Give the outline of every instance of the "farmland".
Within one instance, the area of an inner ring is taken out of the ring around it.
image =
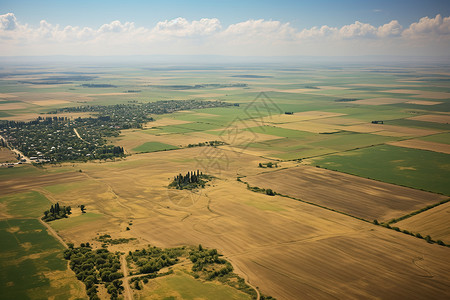
[[[17,73],[0,70],[0,118],[5,122],[27,122],[48,116],[62,118],[59,138],[45,144],[50,147],[68,135],[74,148],[84,155],[95,152],[87,146],[97,138],[100,146],[124,150],[120,155],[100,155],[87,159],[79,159],[75,156],[38,165],[24,164],[0,169],[0,206],[2,245],[0,256],[2,293],[16,299],[37,293],[58,298],[86,298],[86,290],[62,257],[64,248],[49,232],[78,247],[88,242],[94,252],[105,247],[122,258],[136,251],[155,246],[164,249],[202,246],[218,250],[252,291],[280,299],[391,298],[450,298],[449,248],[417,237],[418,233],[449,244],[448,201],[390,225],[412,232],[414,236],[373,224],[374,219],[383,224],[449,198],[450,159],[448,149],[450,128],[447,122],[449,102],[446,70],[439,67],[400,67],[381,71],[376,67],[341,66],[337,69],[318,65],[281,68],[272,66],[241,68],[231,66],[215,69],[120,67],[86,69],[73,67],[72,72],[42,66],[40,71],[53,73],[37,74],[35,69]],[[127,264],[133,275],[119,279],[130,282],[130,295],[124,290],[123,298],[130,296],[152,299],[252,299],[250,295],[228,284],[226,276],[211,280],[193,274],[191,261],[184,257],[179,264],[166,266],[146,282],[139,280],[139,289],[133,287],[138,265]],[[197,169],[212,177],[201,188],[187,189],[167,188],[175,177]],[[71,206],[73,214],[66,218],[49,222],[49,230],[37,220],[49,206],[58,202],[61,206]],[[1,148],[2,161],[13,160],[10,150]],[[106,288],[98,285],[100,299],[109,299]],[[92,123],[83,130],[79,117]],[[19,272],[12,271],[12,262],[19,263]],[[105,235],[118,243],[103,243]],[[111,129],[110,114],[118,126]],[[277,167],[263,169],[270,162]],[[84,140],[75,135],[74,127]],[[112,134],[99,134],[106,129]],[[0,135],[7,135],[8,127]]]

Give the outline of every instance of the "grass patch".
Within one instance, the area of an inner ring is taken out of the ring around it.
[[[43,195],[35,191],[31,191],[4,196],[0,198],[0,202],[7,205],[7,213],[15,217],[21,218],[26,217],[31,217],[35,218],[40,217],[43,213],[52,203]]]
[[[421,140],[432,142],[447,144],[450,144],[450,132],[445,132],[447,133],[438,134],[424,137],[418,138]]]
[[[62,230],[75,227],[91,222],[98,220],[103,217],[103,215],[89,212],[76,216],[63,219],[56,220],[49,223],[55,230]]]
[[[25,176],[35,176],[40,175],[44,172],[32,166],[26,166],[24,165],[20,167],[8,168],[0,168],[0,180],[9,179]]]
[[[36,298],[45,299],[49,299],[53,297],[57,299],[69,299],[78,288],[80,294],[77,296],[82,296],[83,291],[79,289],[79,285],[75,278],[71,273],[67,273],[67,265],[62,256],[63,246],[58,243],[53,237],[48,234],[44,226],[34,219],[13,219],[15,220],[0,221],[0,238],[1,242],[0,269],[0,294],[2,299],[31,299]],[[53,278],[54,275],[57,279]]]
[[[272,126],[260,126],[258,127],[247,128],[243,130],[245,130],[250,131],[256,133],[272,135],[280,137],[296,138],[313,136],[313,134],[303,131],[288,129]]]
[[[165,151],[170,150],[179,149],[179,147],[171,145],[158,142],[147,142],[137,147],[132,149],[133,151],[141,153],[152,152],[161,151]]]
[[[405,119],[398,119],[396,120],[391,120],[387,122],[385,122],[385,124],[390,125],[402,126],[406,127],[422,129],[437,130],[450,130],[450,125],[448,124],[433,122]]]
[[[156,289],[151,291],[153,295],[157,295],[159,299],[171,299],[170,297],[175,293],[181,296],[181,299],[193,300],[198,299],[215,299],[219,300],[221,299],[225,300],[232,299],[252,299],[249,295],[239,291],[231,287],[212,282],[204,282],[197,280],[190,276],[182,272],[175,272],[175,274],[156,279],[157,287]]]
[[[84,181],[73,182],[75,183],[69,183],[57,184],[44,187],[45,190],[54,194],[59,194],[64,193],[70,190],[76,189],[83,188],[90,184],[91,181],[87,180],[82,180]]]
[[[448,184],[448,178],[450,178],[450,155],[446,154],[422,150],[385,145],[377,146],[348,152],[344,155],[330,155],[323,158],[318,158],[314,160],[314,164],[329,169],[339,171],[394,184],[410,187],[443,194],[450,195],[450,187]]]

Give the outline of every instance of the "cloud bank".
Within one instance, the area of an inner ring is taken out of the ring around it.
[[[384,55],[388,54],[401,55],[446,55],[450,45],[450,18],[437,15],[433,18],[424,17],[404,29],[396,19],[377,27],[370,24],[357,21],[341,27],[324,26],[300,29],[294,28],[291,24],[273,20],[249,20],[224,27],[217,18],[206,18],[190,21],[181,17],[171,20],[160,21],[152,28],[138,27],[132,22],[113,21],[96,28],[73,26],[61,27],[42,20],[37,28],[21,23],[12,12],[0,15],[0,56],[29,55],[137,55],[166,54],[189,55],[195,54],[240,55],[244,56],[251,55],[277,56],[294,55]]]

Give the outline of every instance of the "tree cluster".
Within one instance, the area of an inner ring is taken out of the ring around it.
[[[122,281],[118,279],[124,276],[120,271],[120,262],[119,255],[112,253],[105,249],[100,249],[93,251],[88,242],[76,248],[73,248],[73,244],[69,249],[65,250],[64,255],[65,259],[70,260],[70,267],[75,272],[77,279],[81,281],[85,284],[87,293],[90,299],[99,299],[97,293],[99,284],[104,284],[105,287],[110,295],[110,299],[118,299],[119,294],[121,294],[123,290]]]
[[[277,163],[269,162],[267,163],[259,163],[258,167],[263,168],[277,168],[278,166],[278,164]]]
[[[181,256],[184,250],[183,248],[170,248],[164,249],[156,247],[149,247],[149,248],[130,252],[127,258],[137,269],[139,274],[148,274],[155,273],[164,268],[175,264],[179,261],[178,257]]]
[[[198,187],[200,187],[204,188],[207,181],[211,179],[212,177],[208,175],[204,174],[198,170],[196,172],[194,171],[187,172],[185,176],[180,173],[179,175],[175,176],[173,180],[169,185],[169,187],[179,189],[194,189]]]
[[[112,239],[110,235],[109,234],[105,234],[100,236],[96,239],[101,242],[102,242],[102,247],[106,248],[108,244],[110,245],[114,245],[127,243],[131,241],[136,240],[136,238],[124,238]]]
[[[48,222],[59,219],[66,218],[71,214],[71,207],[69,206],[60,206],[58,202],[54,205],[53,206],[52,204],[50,209],[45,211],[43,216],[42,219],[43,221]]]
[[[217,277],[226,275],[234,270],[230,263],[225,260],[221,258],[216,249],[204,249],[200,244],[197,248],[192,250],[189,254],[189,258],[193,263],[192,271],[197,272],[204,272],[207,280],[211,280]],[[219,267],[216,266],[219,265]]]
[[[210,141],[202,142],[195,144],[188,144],[187,148],[195,147],[199,147],[210,146],[214,147],[228,144],[222,141],[221,141],[213,140],[215,141]]]

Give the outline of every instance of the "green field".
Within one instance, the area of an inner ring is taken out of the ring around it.
[[[359,176],[410,187],[443,194],[450,195],[450,186],[447,179],[450,178],[450,155],[436,152],[385,145],[373,147],[351,151],[344,154],[332,155],[314,159],[313,163],[321,167],[352,174]]]
[[[247,128],[245,130],[252,132],[257,133],[272,135],[280,137],[297,138],[307,138],[313,136],[314,134],[308,132],[296,130],[288,129],[273,126],[269,126],[265,125],[267,126],[263,126]]]
[[[89,212],[76,216],[71,216],[68,218],[61,219],[50,222],[51,227],[55,229],[56,230],[62,230],[79,226],[83,224],[98,220],[99,219],[103,217],[103,215]]]
[[[175,146],[158,142],[147,142],[137,147],[132,149],[133,151],[141,153],[151,152],[162,151],[178,149],[180,149],[176,146]]]
[[[44,196],[38,192],[34,191],[31,191],[4,196],[0,198],[0,203],[6,204],[7,208],[7,213],[12,216],[18,218],[27,217],[31,217],[36,218],[43,215],[44,211],[50,208],[52,203]]]
[[[19,167],[9,168],[0,168],[0,180],[6,180],[12,178],[27,176],[33,176],[42,174],[43,172],[35,167],[23,165],[24,166]]]
[[[450,132],[445,132],[447,133],[438,134],[424,137],[418,138],[421,140],[432,142],[447,144],[450,144]]]
[[[78,293],[83,293],[82,287],[73,274],[67,270],[67,262],[62,256],[63,247],[51,236],[47,232],[44,226],[34,219],[14,219],[0,221],[0,267],[0,299],[68,299],[72,295]]]
[[[249,295],[239,291],[231,287],[211,282],[202,282],[182,272],[177,272],[173,275],[162,277],[155,280],[157,287],[150,292],[149,296],[157,296],[151,299],[181,299],[179,298],[174,296],[174,294],[181,297],[182,299],[191,300],[204,299],[229,300],[233,299],[238,300],[252,299]]]
[[[59,194],[64,193],[70,190],[81,188],[81,187],[85,187],[92,183],[91,181],[87,180],[82,180],[84,181],[79,181],[71,183],[69,183],[57,184],[43,187],[45,190],[54,194]]]

